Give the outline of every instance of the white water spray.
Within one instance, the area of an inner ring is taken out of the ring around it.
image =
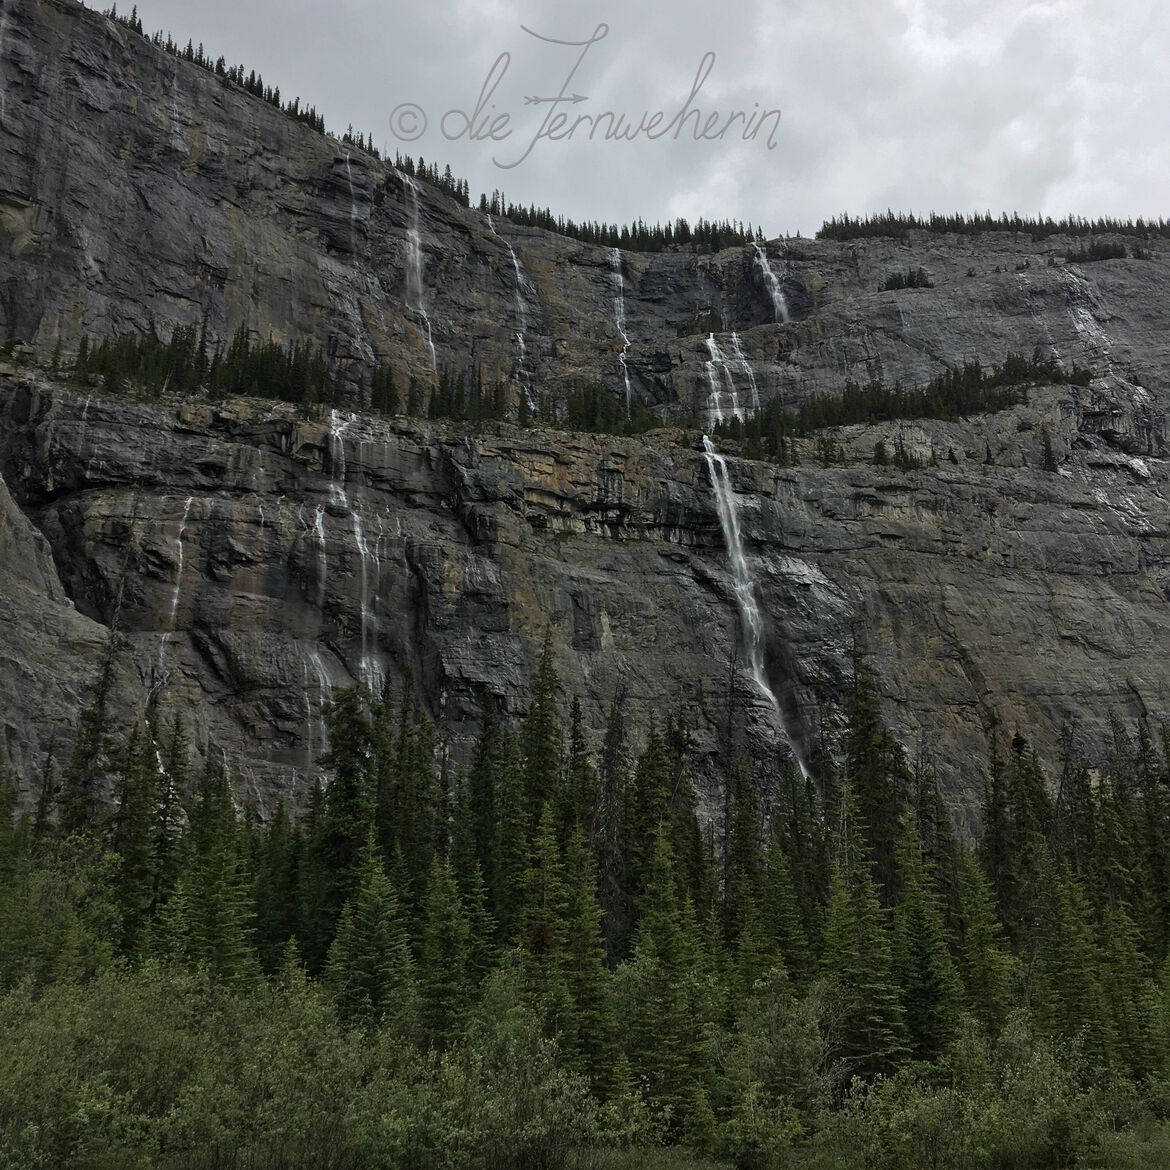
[[[496,229],[491,215],[487,215],[487,223],[492,234],[504,244],[510,257],[515,277],[514,299],[520,328],[515,335],[518,348],[517,378],[524,392],[530,416],[537,413],[537,405],[533,391],[531,371],[528,362],[526,335],[528,324],[528,315],[525,296],[532,291],[532,286],[524,272],[517,256],[509,241],[503,238]]]
[[[726,384],[730,411],[737,420],[743,422],[744,414],[739,402],[738,392],[733,376],[712,332],[707,339],[706,344],[710,357],[706,364],[706,371],[712,398],[711,405],[711,412],[716,423],[724,422],[720,384]]]
[[[330,487],[331,501],[348,512],[352,520],[354,540],[360,563],[360,647],[358,675],[361,682],[376,693],[380,686],[381,670],[373,648],[378,640],[375,618],[370,605],[371,560],[377,591],[379,563],[376,555],[372,554],[365,539],[361,512],[352,505],[345,485],[347,469],[345,450],[345,433],[355,420],[353,415],[340,424],[336,410],[330,414],[330,456],[331,472]],[[323,519],[319,509],[317,527],[319,544],[318,565],[318,595],[319,607],[324,598],[325,554]]]
[[[181,594],[184,566],[184,538],[188,523],[193,502],[193,497],[187,497],[178,530],[172,546],[174,550],[177,566],[168,615],[167,627],[163,634],[160,646],[156,672],[160,687],[166,665],[166,661],[169,644],[173,636]]]
[[[313,644],[306,649],[305,686],[306,717],[309,728],[309,743],[311,756],[318,758],[327,751],[328,742],[323,715],[323,708],[332,690],[332,684],[317,644]],[[308,671],[311,667],[315,679],[317,695],[317,712],[314,720],[308,696],[309,686]],[[314,747],[314,729],[319,746]]]
[[[324,524],[325,507],[318,507],[315,514],[314,531],[317,541],[317,607],[319,612],[323,612],[327,582],[327,545]]]
[[[371,652],[371,644],[376,642],[375,618],[371,611],[369,601],[369,567],[372,557],[365,539],[361,514],[355,510],[352,514],[354,537],[361,561],[360,584],[361,648],[359,662],[359,674],[362,682],[374,695],[380,692],[380,670],[375,657]]]
[[[358,219],[350,156],[348,151],[344,157],[349,194],[350,206],[349,218],[350,222],[350,241],[351,251],[355,250],[355,235]]]
[[[411,207],[411,221],[407,231],[408,253],[408,292],[414,303],[414,307],[424,324],[433,373],[437,374],[437,359],[430,319],[427,311],[423,279],[423,263],[421,240],[419,194],[417,185],[412,177],[400,172],[404,184],[410,195]]]
[[[765,249],[757,242],[754,246],[757,263],[768,287],[773,305],[775,323],[780,324],[788,323],[790,319],[789,309],[780,283],[772,269]]]
[[[732,347],[735,358],[748,380],[752,399],[751,408],[753,412],[758,411],[760,404],[757,381],[753,370],[743,350],[737,333],[732,332],[731,337]]]
[[[755,586],[750,567],[744,552],[736,498],[724,457],[717,452],[709,437],[704,434],[702,442],[709,475],[716,500],[718,514],[730,562],[737,606],[740,614],[749,674],[758,690],[770,703],[787,745],[803,776],[808,779],[808,772],[786,724],[781,705],[767,678],[764,660],[764,620],[756,600]]]
[[[622,269],[622,259],[620,249],[614,247],[610,254],[610,263],[615,293],[614,303],[615,323],[623,342],[623,349],[619,359],[621,364],[625,389],[627,416],[630,412],[632,395],[627,362],[627,357],[630,346],[630,341],[625,329],[624,280]]]

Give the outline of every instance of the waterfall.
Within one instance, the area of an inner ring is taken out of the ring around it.
[[[531,371],[529,367],[526,340],[528,321],[525,293],[532,288],[531,283],[523,272],[521,265],[515,252],[510,243],[499,234],[495,227],[493,218],[490,214],[486,217],[490,232],[504,244],[510,257],[515,277],[515,285],[514,298],[520,329],[515,335],[518,348],[517,378],[524,392],[530,416],[537,413],[537,405],[533,392]]]
[[[381,671],[372,648],[377,643],[377,631],[369,600],[370,563],[373,559],[376,574],[378,565],[377,557],[370,550],[365,538],[361,512],[351,504],[345,485],[346,479],[345,433],[356,417],[352,415],[340,426],[335,409],[330,416],[330,459],[331,469],[330,490],[332,503],[348,511],[352,521],[354,540],[360,563],[360,646],[358,676],[361,682],[375,692],[380,688]],[[318,511],[319,571],[318,593],[320,603],[324,598],[325,556],[323,521]]]
[[[722,406],[721,381],[726,383],[730,404],[730,411],[735,418],[742,422],[744,418],[744,413],[739,403],[738,392],[731,372],[712,332],[707,338],[706,344],[710,357],[706,364],[706,370],[709,387],[711,391],[711,412],[716,422],[720,423],[724,421]]]
[[[322,711],[332,689],[332,684],[320,653],[318,645],[314,643],[307,648],[304,675],[305,689],[306,718],[309,728],[309,736],[310,754],[316,758],[324,754],[328,747],[328,741]],[[308,696],[309,688],[308,668],[311,667],[315,676],[317,695],[317,717],[313,719]],[[314,722],[319,747],[314,747]]]
[[[610,254],[610,263],[615,293],[614,302],[615,321],[617,329],[623,341],[623,349],[619,359],[622,369],[625,391],[627,416],[631,410],[631,387],[628,370],[627,359],[630,341],[625,329],[624,278],[622,270],[622,259],[620,249],[614,247]]]
[[[177,534],[172,544],[175,554],[177,565],[169,609],[167,625],[161,641],[156,669],[156,676],[159,681],[157,686],[161,689],[169,644],[173,636],[181,594],[184,565],[184,538],[194,497],[188,497],[185,502]]]
[[[757,242],[754,246],[756,257],[756,261],[767,285],[772,299],[775,323],[780,324],[788,323],[790,319],[789,309],[779,281],[771,267],[765,249]]]
[[[326,535],[324,525],[325,507],[317,507],[315,515],[314,530],[317,540],[317,607],[319,612],[323,611],[326,593],[327,579],[327,552]]]
[[[364,535],[361,513],[355,510],[352,514],[354,537],[361,561],[360,580],[361,647],[359,662],[359,675],[362,683],[374,694],[379,693],[381,688],[380,679],[381,671],[371,650],[371,642],[376,644],[377,634],[374,616],[371,612],[369,602],[369,564],[372,557]]]
[[[350,221],[350,241],[351,251],[356,250],[354,237],[358,220],[350,157],[348,151],[344,157],[348,186],[350,205],[349,217]]]
[[[751,408],[753,412],[758,411],[760,404],[757,381],[751,366],[744,353],[737,332],[732,332],[731,339],[734,356],[748,379],[752,400]]]
[[[401,173],[403,183],[410,194],[411,206],[411,221],[407,231],[408,253],[408,292],[414,303],[414,308],[422,320],[425,327],[426,339],[429,348],[433,373],[437,374],[437,360],[430,319],[427,311],[423,281],[423,261],[421,243],[419,196],[417,184],[411,176]]]
[[[744,552],[736,499],[724,457],[717,452],[709,437],[704,434],[702,442],[709,476],[716,499],[717,510],[730,562],[737,606],[740,615],[750,677],[759,691],[769,702],[784,736],[785,741],[803,776],[807,779],[808,773],[794,740],[787,727],[781,706],[767,679],[764,660],[764,620],[756,599],[755,586],[750,567]]]
[[[173,632],[180,598],[184,564],[184,549],[183,540],[187,526],[194,497],[188,497],[185,502],[181,520],[177,535],[174,542],[177,562],[177,570],[170,605],[168,625],[168,632]]]
[[[339,425],[338,420],[338,413],[335,409],[330,412],[329,448],[330,458],[330,491],[331,501],[338,506],[349,509],[348,495],[344,485],[346,481],[346,462],[344,442],[344,434],[354,420],[353,414]]]

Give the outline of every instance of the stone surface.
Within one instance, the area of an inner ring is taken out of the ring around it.
[[[0,607],[0,737],[25,787],[33,785],[49,740],[66,745],[102,653],[112,645],[122,720],[154,703],[189,714],[202,747],[225,751],[246,790],[266,808],[278,792],[302,787],[321,742],[320,704],[334,686],[411,666],[456,758],[466,750],[486,691],[505,694],[517,714],[542,636],[550,624],[567,695],[580,695],[593,728],[617,687],[628,689],[635,723],[681,706],[710,761],[739,634],[733,587],[698,432],[666,429],[634,441],[498,426],[472,436],[432,423],[302,416],[292,408],[259,402],[133,404],[13,366],[0,367]],[[1024,729],[1052,765],[1068,723],[1090,754],[1102,752],[1110,716],[1166,715],[1170,580],[1165,412],[1170,392],[1170,247],[1151,243],[1152,259],[1066,265],[1076,241],[997,234],[950,238],[917,233],[909,242],[773,240],[766,246],[793,318],[779,326],[755,253],[620,255],[632,392],[667,423],[704,414],[709,392],[705,319],[716,314],[725,356],[735,330],[762,396],[791,403],[873,377],[915,385],[970,358],[991,362],[1037,347],[1093,370],[1091,387],[1035,387],[1025,407],[959,422],[879,424],[838,433],[843,465],[820,467],[810,442],[793,468],[728,458],[768,627],[768,673],[799,736],[811,734],[818,686],[836,692],[847,677],[852,630],[860,629],[882,681],[885,711],[908,749],[933,756],[965,824],[978,798],[990,725]],[[244,324],[258,337],[317,339],[354,386],[375,357],[426,387],[433,379],[419,306],[407,287],[410,193],[395,170],[308,128],[70,0],[18,0],[4,4],[0,60],[0,328],[45,356],[90,337],[203,321],[222,339]],[[421,184],[419,204],[425,302],[440,362],[520,384],[516,332],[524,324],[534,385],[554,403],[585,380],[624,396],[610,251],[483,216]],[[753,754],[774,763],[783,740],[771,707],[741,678]],[[902,445],[928,465],[909,473],[871,464],[876,441]],[[924,266],[936,287],[879,293],[888,273]],[[1040,470],[1045,432],[1060,462],[1059,475]],[[742,402],[750,394],[746,372],[729,363]],[[509,243],[524,269],[520,311]]]

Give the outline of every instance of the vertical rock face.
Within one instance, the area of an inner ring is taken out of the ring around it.
[[[1090,387],[1035,387],[1025,407],[956,423],[883,424],[836,433],[844,465],[778,468],[728,457],[728,474],[765,623],[764,668],[780,712],[739,672],[753,754],[774,763],[784,720],[799,741],[815,725],[817,689],[844,683],[853,629],[862,630],[882,683],[887,714],[908,748],[933,754],[957,806],[969,813],[980,784],[988,727],[1022,728],[1053,763],[1066,724],[1092,755],[1111,719],[1166,712],[1168,591],[1165,409],[1170,388],[1170,251],[1154,241],[1150,259],[1064,264],[1071,241],[994,234],[838,243],[792,239],[763,245],[775,288],[751,246],[709,255],[620,253],[621,313],[611,252],[465,209],[424,183],[414,192],[395,169],[308,128],[70,0],[9,0],[0,39],[0,328],[47,354],[91,337],[205,322],[213,337],[313,338],[355,388],[375,360],[429,388],[437,366],[472,368],[555,402],[586,381],[655,409],[664,422],[705,415],[713,381],[740,404],[839,392],[846,381],[918,384],[971,358],[990,363],[1038,347],[1093,371]],[[681,707],[713,757],[731,659],[742,652],[733,578],[697,432],[664,431],[632,441],[501,427],[474,436],[415,421],[314,416],[263,403],[135,405],[0,367],[0,608],[0,740],[29,786],[54,735],[65,745],[101,655],[113,647],[117,712],[124,720],[153,703],[190,714],[202,746],[222,749],[259,803],[305,782],[322,740],[321,704],[335,686],[414,671],[457,756],[472,735],[485,693],[498,692],[519,708],[537,646],[550,625],[567,694],[581,696],[594,727],[616,689],[628,690],[636,720]],[[901,443],[928,466],[905,474],[871,464],[877,440]],[[879,293],[888,274],[922,266],[935,287]],[[1041,470],[1045,434],[1061,463],[1058,475]]]
[[[396,686],[411,668],[457,759],[465,754],[488,692],[519,715],[544,630],[551,628],[566,696],[578,695],[595,729],[612,694],[626,689],[635,723],[681,709],[711,764],[717,754],[729,665],[742,651],[734,584],[705,461],[693,434],[665,431],[637,441],[500,427],[472,437],[432,424],[335,416],[306,421],[290,407],[253,402],[148,407],[90,398],[45,382],[0,380],[5,481],[21,484],[21,510],[3,497],[13,554],[2,559],[5,602],[20,619],[5,626],[6,661],[28,665],[0,672],[10,749],[26,777],[54,731],[65,742],[109,629],[116,625],[122,716],[154,703],[192,718],[199,744],[225,752],[249,794],[262,805],[305,784],[322,741],[321,704],[334,687],[384,675]],[[977,797],[991,724],[1023,729],[1054,764],[1067,726],[1091,754],[1105,750],[1110,718],[1162,713],[1170,675],[1164,651],[1170,632],[1170,510],[1165,463],[1102,448],[1086,433],[1056,475],[1034,465],[1040,426],[1072,438],[1076,421],[1067,388],[1034,391],[1030,407],[968,423],[860,428],[839,435],[852,466],[780,468],[728,457],[727,469],[766,626],[762,667],[782,706],[776,711],[742,665],[735,683],[753,755],[770,765],[784,755],[785,722],[799,744],[816,723],[818,686],[837,691],[847,678],[852,631],[860,629],[881,681],[888,715],[906,746],[934,758],[957,808],[969,815]],[[903,474],[867,462],[877,437],[956,454],[957,462]]]

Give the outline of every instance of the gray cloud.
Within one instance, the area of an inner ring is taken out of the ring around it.
[[[373,0],[249,0],[140,0],[139,11],[148,29],[159,27],[262,72],[267,82],[315,104],[335,130],[351,123],[394,152],[387,116],[400,101],[417,101],[431,117],[427,135],[402,149],[450,164],[477,191],[501,187],[512,200],[545,205],[574,218],[653,221],[678,215],[738,218],[762,225],[769,235],[813,231],[829,214],[893,208],[1164,216],[1170,212],[1170,161],[1165,132],[1170,86],[1163,57],[1170,40],[1170,10],[1155,0],[1127,0],[1109,9],[1088,0],[797,0],[599,4],[577,0],[540,4],[518,0],[441,0],[411,5]],[[706,111],[779,107],[784,112],[774,150],[729,135],[724,141],[544,142],[515,170],[501,171],[490,162],[500,146],[445,139],[438,118],[448,107],[472,108],[492,61],[503,51],[514,55],[496,104],[514,116],[516,131],[504,157],[514,158],[538,125],[539,111],[523,105],[523,94],[555,93],[575,51],[536,43],[519,26],[564,39],[587,37],[602,20],[611,27],[607,39],[592,49],[571,88],[590,97],[572,112],[667,110],[681,106],[704,52],[718,57],[697,104]]]

